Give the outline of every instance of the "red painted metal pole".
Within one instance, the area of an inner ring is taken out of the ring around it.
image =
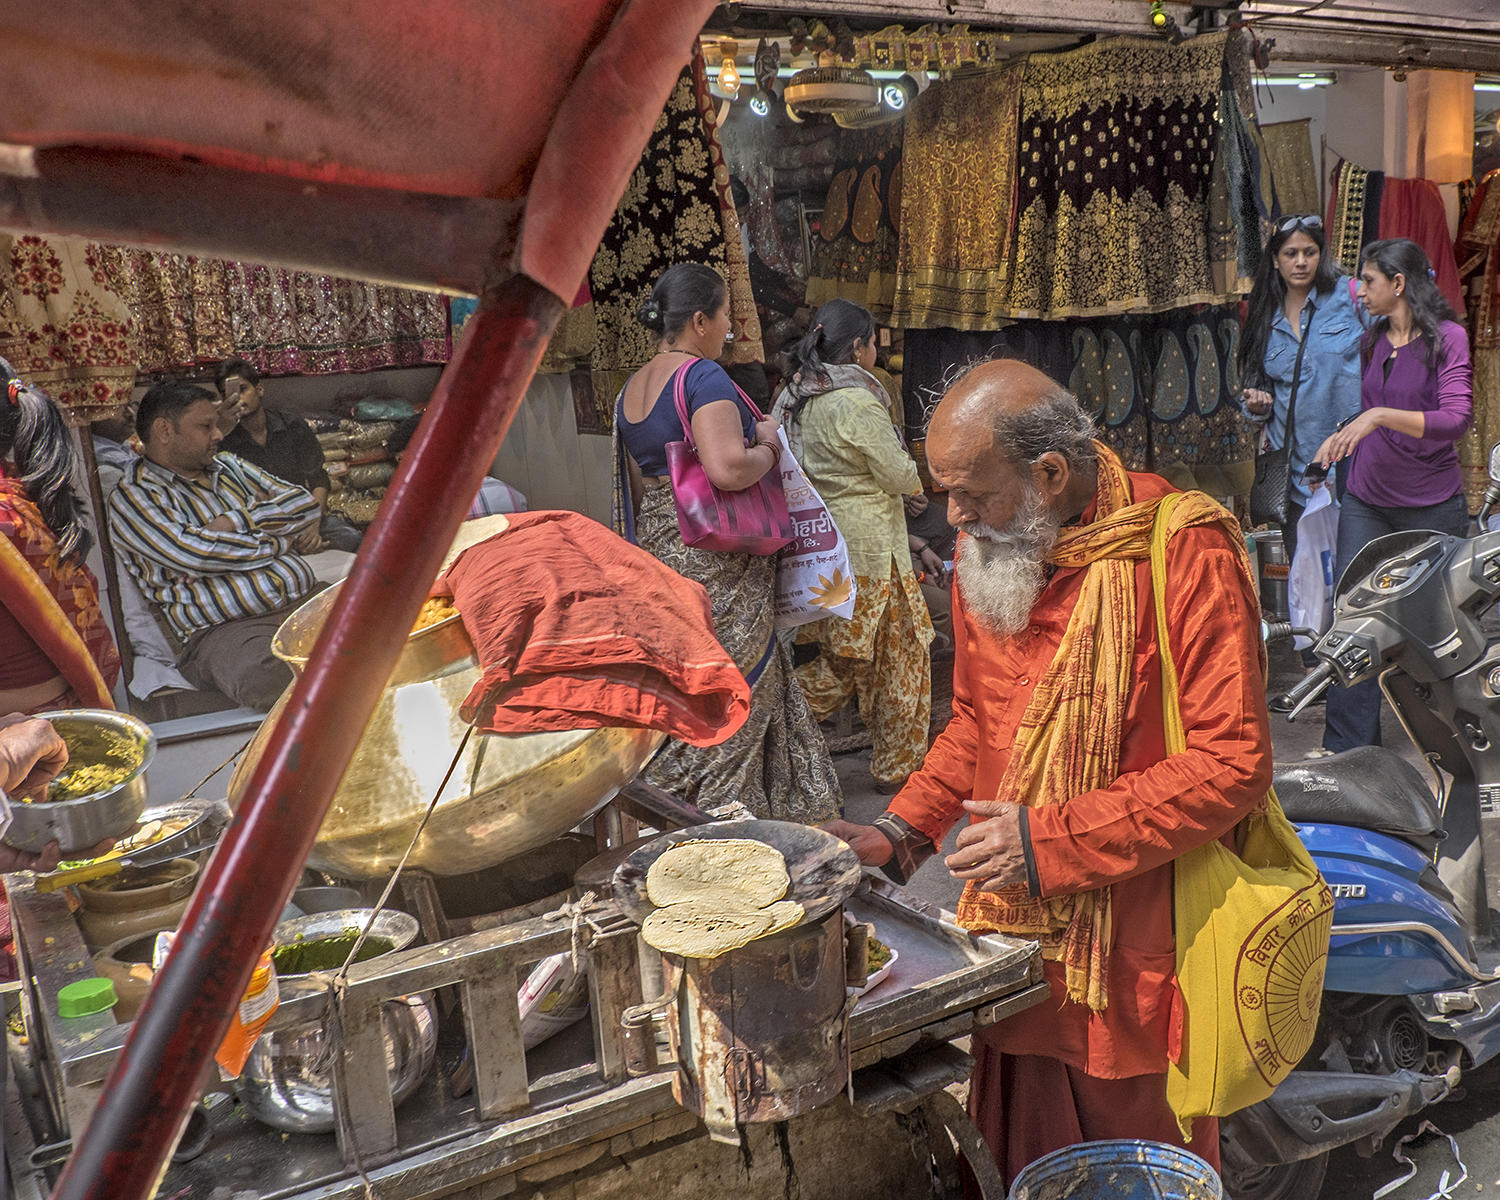
[[[54,1190],[52,1200],[146,1200],[154,1193],[194,1101],[202,1068],[210,1062],[305,861],[330,802],[441,562],[509,426],[563,306],[555,296],[524,276],[516,276],[487,297],[470,321],[412,445],[250,782],[243,802],[185,913],[174,949],[153,982],[92,1118]]]

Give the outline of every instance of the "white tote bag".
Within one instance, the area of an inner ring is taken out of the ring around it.
[[[776,570],[775,628],[788,629],[833,615],[850,619],[855,605],[856,586],[845,541],[827,508],[792,453],[784,430],[777,430],[781,443],[780,473],[796,540],[780,552]]]
[[[1327,485],[1314,488],[1312,496],[1297,525],[1297,544],[1289,575],[1289,610],[1292,624],[1315,629],[1321,634],[1327,631],[1332,621],[1335,581],[1334,574],[1339,509]],[[1299,635],[1294,644],[1298,650],[1307,648],[1313,643]]]

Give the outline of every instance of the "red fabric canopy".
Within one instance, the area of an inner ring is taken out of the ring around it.
[[[98,4],[95,0],[53,0],[25,6],[4,23],[0,54],[8,99],[0,118],[0,138],[27,146],[129,150],[311,181],[458,197],[527,200],[518,260],[510,262],[562,297],[571,297],[713,0],[388,0],[196,0],[139,0],[127,5]],[[160,245],[171,233],[143,228],[140,240]]]

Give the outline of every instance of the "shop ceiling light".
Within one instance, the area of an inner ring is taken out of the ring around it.
[[[764,92],[758,92],[750,101],[750,109],[756,116],[763,117],[768,116],[771,110],[771,105]]]
[[[1333,72],[1301,72],[1296,74],[1274,74],[1261,77],[1261,82],[1274,87],[1293,87],[1303,90],[1332,86],[1337,83],[1337,75]]]
[[[730,38],[720,42],[720,51],[723,57],[718,77],[719,90],[731,99],[737,95],[741,85],[740,77],[736,64],[738,44]]]

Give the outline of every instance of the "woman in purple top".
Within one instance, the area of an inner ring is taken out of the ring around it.
[[[1373,319],[1364,344],[1361,413],[1325,440],[1316,457],[1325,467],[1351,457],[1347,488],[1341,504],[1336,560],[1339,578],[1355,556],[1373,538],[1398,531],[1429,530],[1463,537],[1469,522],[1455,443],[1469,428],[1472,417],[1472,373],[1467,333],[1434,283],[1428,258],[1418,244],[1404,238],[1373,241],[1363,252],[1358,296]],[[1349,688],[1335,687],[1329,695],[1323,744],[1325,754],[1380,743],[1380,692],[1376,681]]]

